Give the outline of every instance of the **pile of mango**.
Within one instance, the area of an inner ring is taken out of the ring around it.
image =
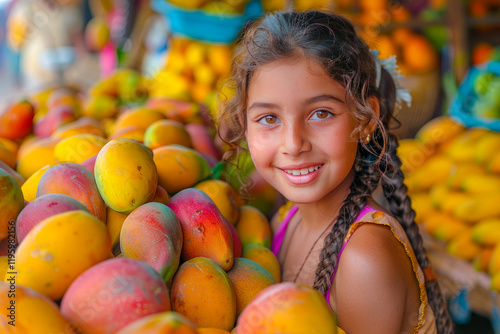
[[[466,128],[445,115],[432,120],[422,127],[413,139],[401,140],[398,153],[402,161],[402,167],[412,202],[412,206],[416,212],[416,220],[427,233],[445,243],[447,251],[453,255],[471,262],[477,270],[489,273],[492,278],[492,289],[500,292],[500,134],[484,128]]]
[[[124,70],[97,83],[85,95],[66,88],[47,89],[2,109],[0,113],[0,278],[0,306],[4,311],[0,317],[0,327],[10,333],[171,333],[265,333],[271,328],[288,333],[336,333],[336,321],[323,296],[311,288],[290,283],[280,283],[281,270],[277,259],[270,249],[272,233],[268,219],[263,212],[248,203],[222,176],[220,169],[221,150],[197,105],[166,98],[151,98],[148,84],[140,74]]]

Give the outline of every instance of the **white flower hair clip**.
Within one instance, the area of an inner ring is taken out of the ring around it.
[[[377,89],[380,85],[381,77],[381,69],[382,67],[390,74],[394,81],[396,88],[396,99],[397,107],[401,109],[403,100],[410,108],[412,98],[410,92],[406,89],[402,88],[400,81],[403,77],[399,69],[397,64],[395,55],[390,56],[389,58],[381,59],[378,57],[380,53],[378,50],[370,50],[371,53],[375,61],[376,67],[376,83]]]

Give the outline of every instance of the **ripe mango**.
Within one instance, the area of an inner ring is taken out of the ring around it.
[[[62,194],[67,195],[81,202],[89,211],[103,222],[106,220],[106,206],[99,192],[92,174],[84,167],[75,163],[62,163],[49,168],[43,175],[40,180],[37,191],[37,197],[49,194]]]
[[[154,164],[152,151],[148,148],[132,140],[126,139],[116,139],[107,143],[100,151],[96,160],[94,173],[98,189],[106,204],[114,210],[123,213],[129,213],[141,205],[146,203],[154,196],[158,180],[158,176],[155,164]]]
[[[18,173],[12,168],[0,160],[0,168],[6,171],[18,184],[21,188],[25,180],[19,173]]]
[[[172,283],[171,294],[172,306],[173,310],[184,316],[200,327],[212,327],[227,330],[231,330],[234,326],[236,318],[236,296],[232,285],[227,275],[215,261],[202,257],[196,257],[182,264],[175,275]]]
[[[127,258],[113,258],[94,266],[79,276],[68,289],[61,302],[61,312],[64,317],[72,322],[84,333],[103,334],[116,332],[139,319],[152,314],[171,310],[168,290],[162,279],[156,271],[144,262]]]
[[[267,270],[273,277],[276,282],[279,283],[281,282],[281,270],[280,265],[278,260],[272,251],[268,248],[258,244],[250,244],[245,247],[243,251],[243,257],[253,261],[259,264]]]
[[[98,154],[100,150],[107,142],[104,138],[91,134],[77,134],[62,140],[54,147],[54,155],[57,160],[65,162],[72,162],[81,164],[84,161]]]
[[[16,221],[16,234],[19,244],[31,230],[32,228],[45,219],[53,215],[69,211],[80,210],[91,213],[85,208],[85,206],[77,200],[69,196],[61,194],[49,194],[38,197],[28,204],[26,206],[19,214]]]
[[[26,180],[21,187],[24,197],[26,201],[30,202],[36,199],[37,195],[37,191],[40,179],[49,168],[58,164],[57,161],[56,163],[50,164],[42,167],[34,173],[28,178]]]
[[[139,319],[120,330],[117,334],[135,334],[139,333],[144,334],[156,334],[160,333],[177,334],[202,334],[194,328],[197,326],[180,314],[172,311],[168,311],[150,315]]]
[[[195,150],[178,145],[167,145],[153,150],[154,156],[154,161],[158,169],[158,183],[170,194],[174,194],[182,190],[193,186],[202,180],[210,176],[210,167],[205,159]]]
[[[251,244],[259,244],[269,248],[271,247],[272,230],[269,222],[262,212],[252,206],[246,205],[240,206],[240,217],[236,225],[236,229],[241,240],[243,247],[245,247]]]
[[[39,139],[33,142],[26,147],[21,146],[18,153],[17,172],[23,176],[26,179],[41,168],[47,165],[54,165],[57,161],[54,155],[54,149],[60,139],[48,137],[50,138]]]
[[[197,184],[195,188],[199,189],[209,196],[216,205],[221,213],[231,224],[236,225],[240,214],[239,207],[245,204],[244,200],[232,186],[225,181],[212,179],[203,181]]]
[[[4,312],[0,317],[0,331],[4,329],[6,333],[20,333],[27,334],[50,333],[55,333],[76,334],[76,331],[69,322],[60,313],[58,307],[53,301],[32,289],[17,284],[14,289],[16,297],[8,298],[9,292],[11,288],[10,284],[0,281],[0,294],[4,297],[0,299],[0,306]],[[13,319],[5,317],[5,314],[10,314],[11,301],[15,301],[14,309],[11,314],[15,316],[15,326],[6,324]]]
[[[37,224],[28,234],[16,250],[16,264],[18,272],[18,284],[29,287],[54,300],[60,299],[73,281],[88,268],[111,257],[111,242],[105,226],[102,222],[88,212],[78,210],[61,213],[50,217]]]
[[[272,275],[261,265],[251,260],[244,258],[235,258],[233,266],[228,272],[227,274],[235,292],[236,298],[236,304],[237,306],[236,313],[238,317],[243,310],[259,292],[271,285],[276,283],[276,282]]]
[[[165,282],[169,282],[177,270],[179,265],[183,239],[182,234],[182,230],[178,218],[170,208],[163,204],[154,202],[142,205],[127,216],[123,223],[120,235],[120,244],[121,252],[125,257],[137,259],[145,262],[158,271]]]
[[[337,324],[335,315],[330,309],[324,297],[316,290],[308,286],[287,282],[272,285],[260,292],[245,309],[238,319],[237,334],[278,333],[284,333],[293,334],[306,333],[310,334],[337,333]]]
[[[10,232],[14,227],[10,227],[9,222],[15,221],[19,213],[24,207],[24,201],[23,194],[20,187],[13,177],[4,170],[0,168],[0,210],[1,214],[0,229],[0,240],[6,238]]]
[[[171,198],[168,204],[178,218],[182,227],[183,241],[181,260],[186,261],[196,257],[205,257],[213,260],[223,269],[227,271],[232,267],[234,258],[233,249],[233,241],[230,230],[224,221],[224,218],[213,202],[206,194],[199,190],[194,188],[188,188],[178,193]]]
[[[65,124],[61,126],[54,131],[51,136],[55,138],[63,139],[79,134],[89,134],[104,138],[105,138],[105,134],[104,130],[100,124],[96,121],[88,117],[82,117],[77,120],[70,123]]]
[[[183,124],[174,120],[162,119],[151,124],[146,130],[144,134],[144,145],[152,149],[168,145],[175,144],[187,147],[192,147],[191,139],[190,135],[186,130]]]
[[[21,139],[32,131],[33,119],[35,112],[33,105],[29,101],[24,100],[7,107],[0,111],[0,137],[13,140]]]

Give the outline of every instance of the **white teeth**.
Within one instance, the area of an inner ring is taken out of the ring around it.
[[[305,168],[298,170],[285,170],[286,173],[296,176],[302,175],[306,175],[319,169],[322,165],[320,165],[313,167]]]

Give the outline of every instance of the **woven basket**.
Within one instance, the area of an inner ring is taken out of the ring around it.
[[[422,126],[433,118],[439,98],[440,86],[440,78],[438,70],[430,73],[409,75],[403,78],[401,83],[403,87],[409,90],[412,96],[412,102],[409,108],[404,102],[402,108],[396,113],[396,117],[401,123],[400,127],[390,131],[397,135],[400,139],[413,137]],[[395,124],[390,127],[394,128],[397,125]]]

